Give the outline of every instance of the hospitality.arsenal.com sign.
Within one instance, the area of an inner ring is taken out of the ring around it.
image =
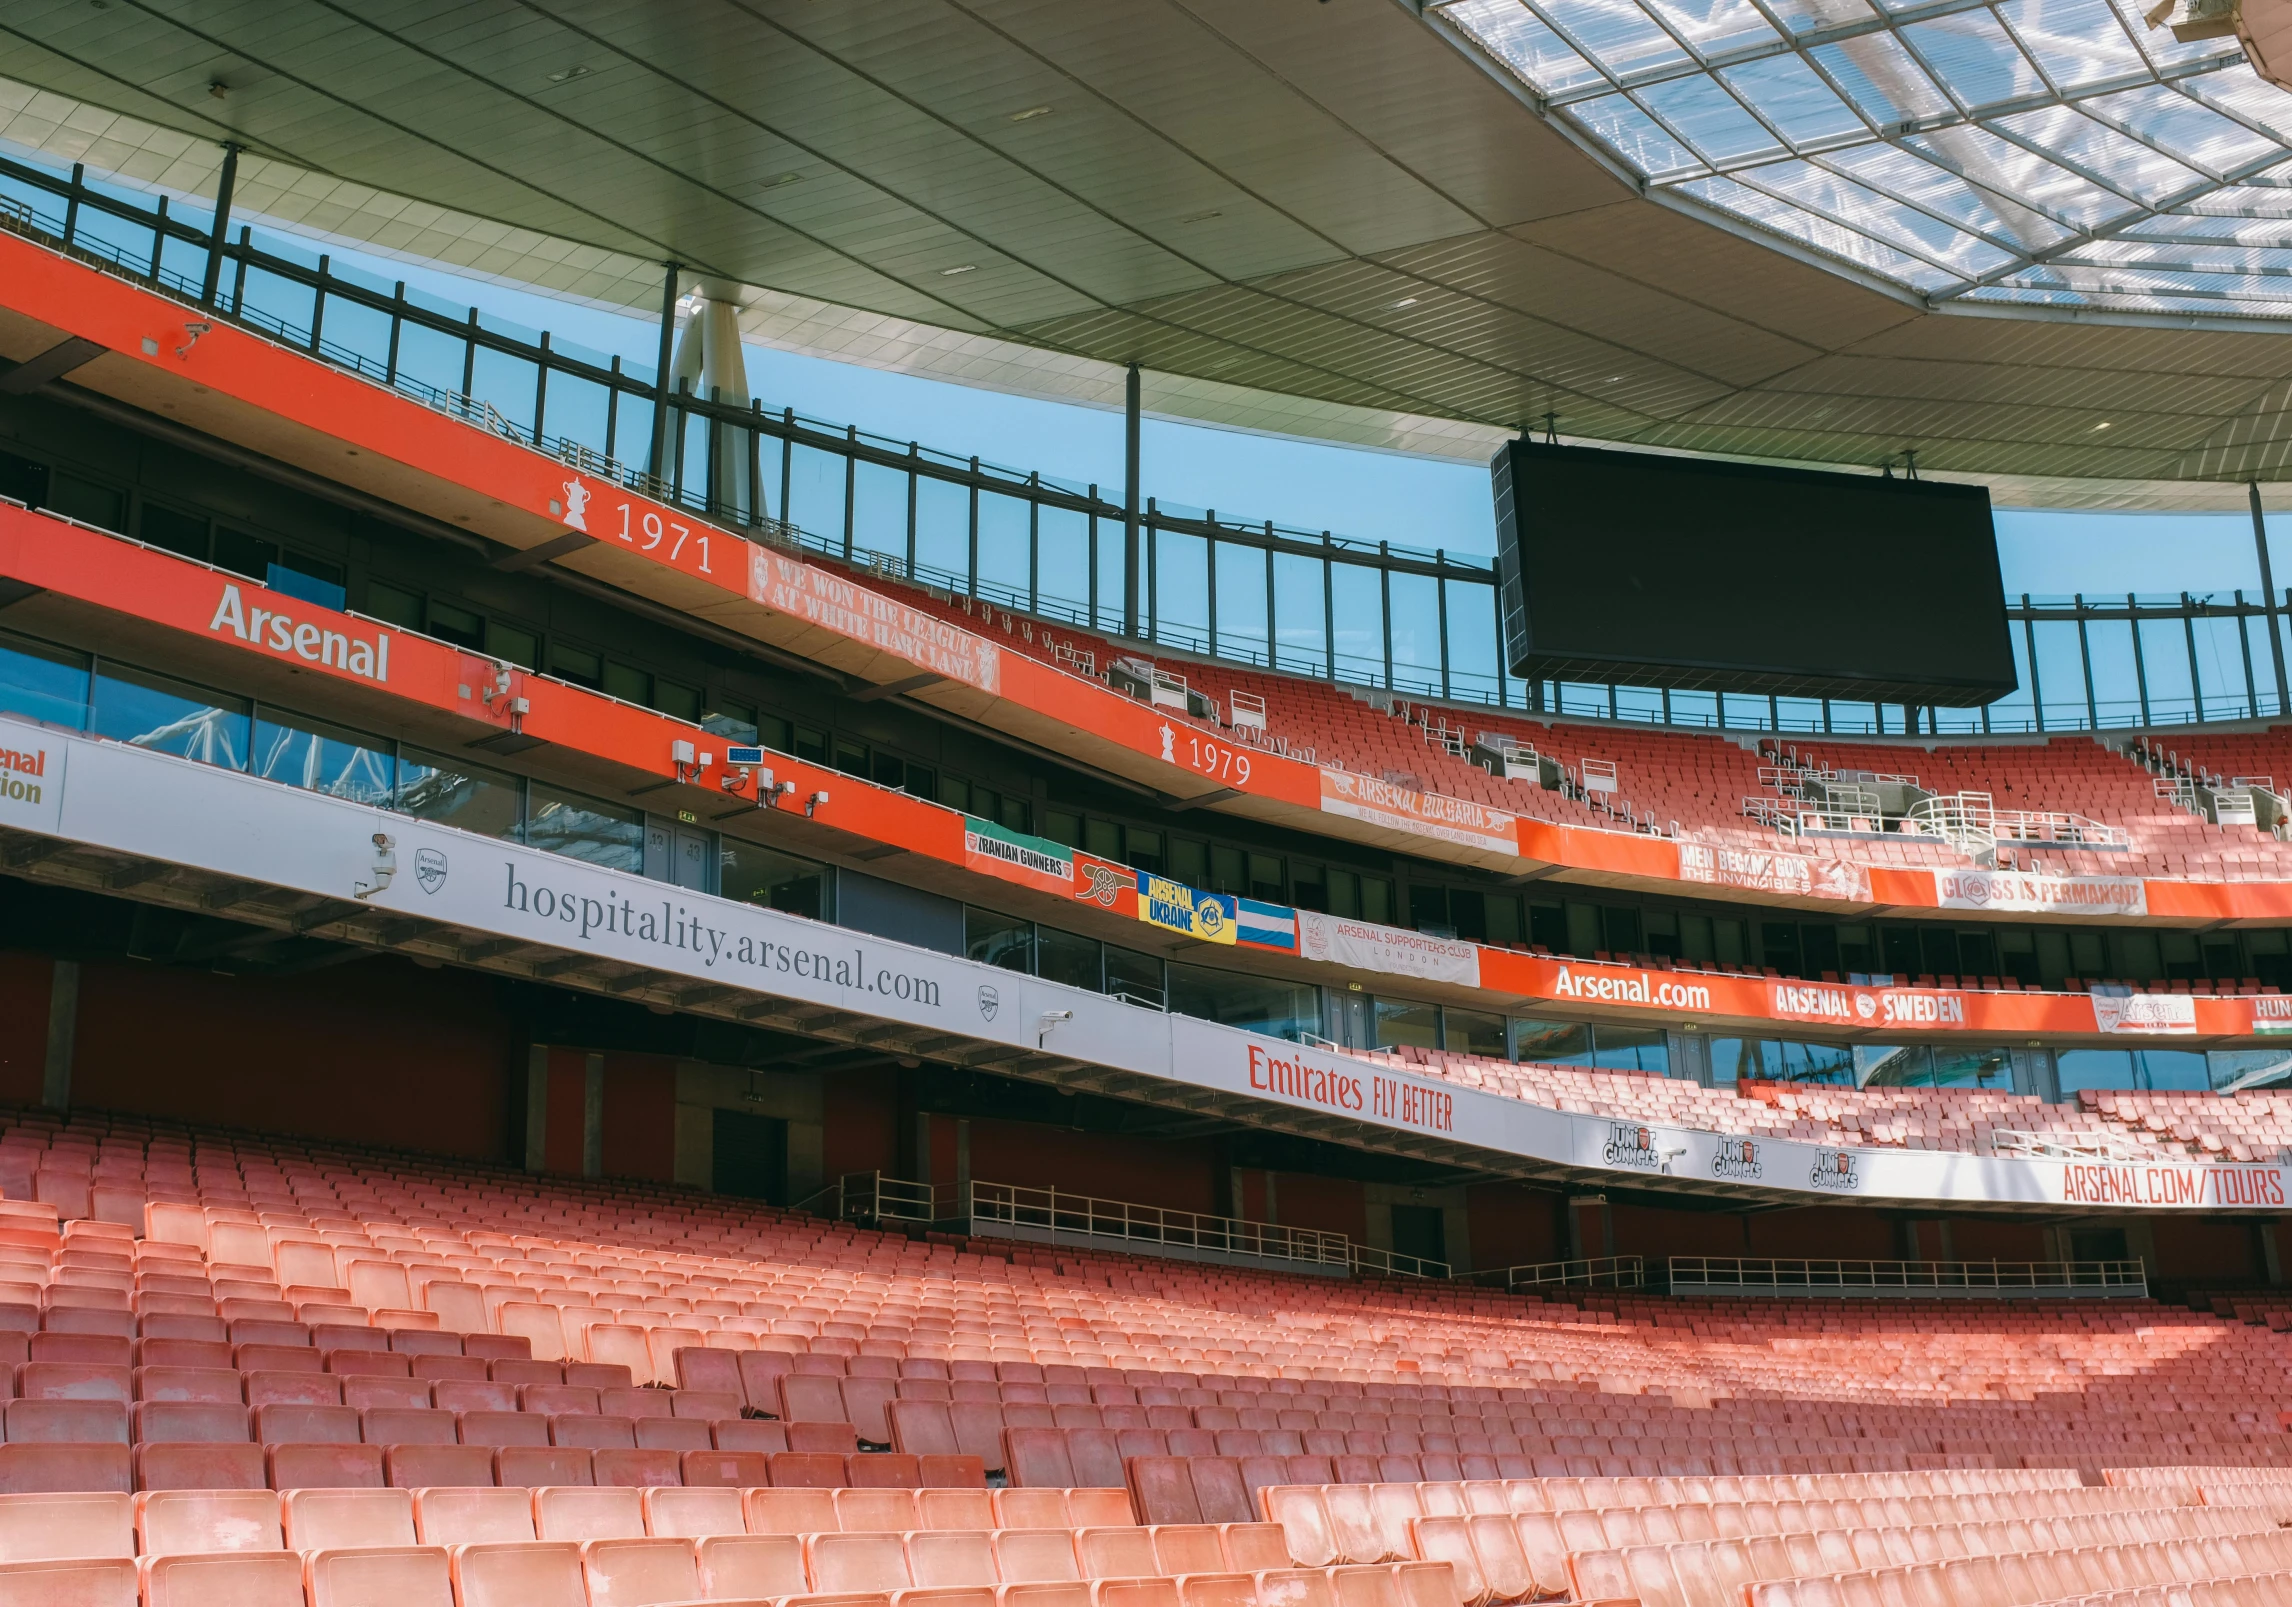
[[[1817,1197],[2185,1211],[2279,1211],[2287,1201],[2284,1167],[2180,1160],[2092,1161],[1816,1144],[1755,1133],[1715,1132],[1556,1109],[1366,1057],[1299,1045],[665,883],[140,748],[5,720],[6,785],[0,785],[0,826],[366,907],[419,921],[718,984],[739,994],[820,1004],[867,1019],[919,1026],[953,1044],[996,1045],[1231,1095],[1271,1113],[1286,1108],[1349,1128],[1361,1144],[1394,1134],[1660,1185],[1664,1178]],[[1777,1006],[1806,1016],[1863,1015],[1860,992],[1783,1000]]]

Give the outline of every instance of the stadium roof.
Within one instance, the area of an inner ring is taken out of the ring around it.
[[[610,306],[656,309],[664,257],[740,295],[752,334],[782,345],[1015,390],[1109,404],[1126,360],[1145,364],[1158,413],[1471,458],[1550,413],[1563,437],[1803,461],[1873,465],[1912,449],[1925,470],[1990,479],[2008,500],[2110,506],[2221,506],[2244,477],[2292,478],[2292,105],[2220,40],[2177,46],[2120,0],[1940,0],[1883,14],[1868,0],[1327,0],[889,0],[867,7],[780,0],[678,6],[590,0],[242,0],[184,9],[116,0],[16,0],[0,24],[0,140],[182,194],[211,193],[221,139],[243,141],[240,210]]]

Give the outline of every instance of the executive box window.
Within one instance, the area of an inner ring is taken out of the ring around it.
[[[1379,998],[1374,1001],[1375,1043],[1379,1048],[1414,1047],[1429,1050],[1440,1048],[1439,1006]]]
[[[644,868],[644,823],[641,811],[568,792],[536,781],[531,784],[525,839],[528,845],[611,869],[642,875]]]
[[[1450,1051],[1500,1059],[1507,1056],[1506,1018],[1496,1014],[1448,1007],[1442,1011],[1443,1047]]]
[[[753,745],[759,742],[758,711],[754,706],[718,696],[697,722],[705,732],[734,745]]]
[[[1094,991],[1102,990],[1104,976],[1101,944],[1095,940],[1049,927],[1037,927],[1036,932],[1036,952],[1037,974],[1047,980]]]
[[[94,680],[92,713],[88,728],[93,734],[227,768],[243,769],[249,752],[250,701],[213,692],[168,677],[105,662],[99,665]]]
[[[1841,1045],[1717,1036],[1706,1040],[1712,1084],[1727,1087],[1744,1080],[1754,1080],[1856,1086],[1861,1080],[1854,1049]],[[1882,1047],[1875,1050],[1879,1057],[1895,1052]]]
[[[722,838],[719,843],[719,887],[724,897],[816,920],[833,919],[830,873],[827,867],[755,843]]]
[[[2208,1071],[2213,1088],[2224,1095],[2254,1089],[2282,1089],[2292,1084],[2292,1045],[2248,1050],[2214,1050],[2207,1055]]]
[[[1594,1027],[1595,1064],[1602,1069],[1636,1071],[1668,1075],[1670,1068],[1667,1033],[1662,1029],[1615,1027],[1602,1024]]]
[[[966,955],[970,959],[1014,971],[1031,973],[1034,966],[1034,928],[1032,923],[968,905],[965,910]]]
[[[82,731],[87,725],[91,662],[88,656],[22,638],[0,635],[0,709],[42,722]]]
[[[1103,991],[1107,994],[1141,1006],[1160,1009],[1165,1005],[1163,962],[1155,956],[1108,945],[1103,950]]]
[[[1320,1033],[1319,990],[1314,987],[1172,962],[1166,970],[1170,1011],[1296,1041],[1303,1035]]]
[[[310,717],[266,706],[257,706],[250,769],[254,775],[376,807],[389,807],[396,792],[397,760],[387,740],[374,738]]]
[[[2128,1091],[2164,1091],[2210,1090],[2214,1084],[2205,1054],[2192,1051],[2093,1049],[2061,1050],[2055,1058],[2059,1090],[2065,1095],[2088,1089]]]
[[[434,821],[484,836],[516,841],[523,822],[523,779],[460,758],[443,756],[408,747],[401,750],[397,810],[415,817]]]
[[[1591,1030],[1587,1024],[1520,1019],[1513,1022],[1514,1058],[1520,1061],[1569,1066],[1589,1066],[1593,1064]]]

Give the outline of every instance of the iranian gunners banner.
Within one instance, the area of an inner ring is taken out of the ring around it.
[[[1869,868],[1848,861],[1751,848],[1684,841],[1679,844],[1679,873],[1681,880],[1803,897],[1818,897],[1868,903],[1872,898]]]
[[[1320,771],[1320,810],[1373,825],[1487,851],[1518,856],[1520,849],[1518,822],[1510,815],[1477,803],[1405,787],[1352,772],[1325,768]]]
[[[2145,881],[2136,877],[2075,877],[1990,869],[1940,869],[1933,872],[1938,908],[2075,916],[2146,916],[2149,912]]]
[[[1480,947],[1469,941],[1434,937],[1423,933],[1309,911],[1297,911],[1298,952],[1305,958],[1404,977],[1478,987],[1481,982]]]
[[[996,695],[1001,688],[1001,650],[977,635],[878,592],[758,544],[751,551],[750,600],[839,635],[864,643],[950,679]]]
[[[971,870],[1034,889],[1064,895],[1072,892],[1074,877],[1073,853],[1058,843],[1011,830],[978,817],[964,817],[964,864]]]

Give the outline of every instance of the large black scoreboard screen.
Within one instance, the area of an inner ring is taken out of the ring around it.
[[[1987,703],[2014,690],[2017,682],[1987,487],[1879,475],[1824,472],[1522,441],[1509,442],[1492,463],[1508,665],[1521,678],[1962,707]]]

